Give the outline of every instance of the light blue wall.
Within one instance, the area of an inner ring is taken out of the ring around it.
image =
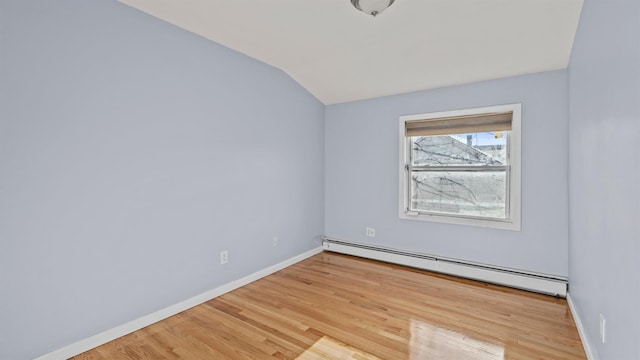
[[[640,2],[633,0],[585,0],[569,68],[570,167],[569,178],[570,200],[570,244],[569,259],[570,291],[593,348],[603,360],[623,360],[640,359],[640,111]],[[599,313],[606,317],[607,342],[602,345],[599,335]]]
[[[26,359],[56,349],[157,310],[315,247],[322,231],[333,237],[570,277],[570,291],[594,348],[602,359],[640,359],[637,341],[640,337],[640,241],[640,100],[640,3],[632,0],[586,0],[569,69],[324,107],[284,73],[112,1],[0,1],[0,359]],[[523,103],[523,167],[522,232],[505,231],[397,219],[397,122],[400,115],[511,103]],[[598,313],[607,316],[608,343],[598,343]],[[230,264],[218,266],[218,252],[229,249]],[[377,228],[375,239],[363,236],[367,225]],[[280,247],[270,246],[273,235],[280,236]]]
[[[25,359],[43,354],[173,304],[316,247],[323,231],[324,171],[324,106],[283,72],[110,0],[92,1],[71,0],[49,1],[1,0],[0,5],[0,335],[0,359]],[[229,250],[230,264],[219,266],[219,251]],[[272,248],[272,236],[279,235],[280,245]]]
[[[326,196],[325,231],[327,236],[388,247],[558,275],[567,276],[568,219],[567,170],[567,73],[563,70],[497,80],[343,104],[328,106],[326,110]],[[496,105],[522,102],[522,232],[398,219],[398,117],[402,115]],[[364,229],[369,226],[376,229],[376,238],[366,238]]]

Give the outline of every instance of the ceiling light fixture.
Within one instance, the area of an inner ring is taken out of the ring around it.
[[[393,4],[395,0],[351,0],[352,5],[359,10],[374,17],[380,13]]]

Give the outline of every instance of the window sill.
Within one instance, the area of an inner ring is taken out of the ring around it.
[[[398,218],[405,220],[414,220],[459,225],[479,227],[505,230],[520,231],[521,229],[520,222],[515,220],[499,221],[501,220],[489,220],[470,218],[441,215],[418,213],[406,213],[405,211],[401,211]]]

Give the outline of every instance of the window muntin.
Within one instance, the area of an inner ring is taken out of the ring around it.
[[[520,230],[520,104],[500,106],[437,113],[404,116],[400,117],[401,161],[400,218],[413,219]]]

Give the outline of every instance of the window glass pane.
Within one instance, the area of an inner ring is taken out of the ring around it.
[[[479,133],[456,134],[440,136],[424,136],[410,137],[411,141],[411,152],[412,166],[467,166],[471,165],[484,166],[496,166],[507,165],[507,132],[483,132]]]
[[[506,219],[506,171],[500,171],[413,171],[411,175],[412,179],[410,205],[412,211],[433,212],[459,215],[502,219]]]

